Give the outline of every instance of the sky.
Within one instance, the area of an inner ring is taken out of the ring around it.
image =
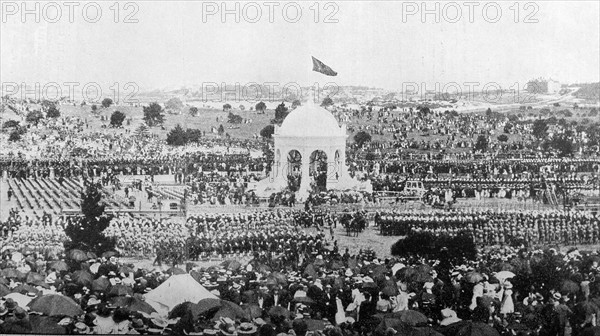
[[[2,83],[44,84],[54,82],[65,88],[65,83],[98,83],[105,90],[124,89],[126,83],[134,83],[142,90],[200,86],[204,83],[297,83],[302,84],[334,82],[339,85],[358,85],[398,90],[412,82],[434,89],[435,83],[482,86],[488,83],[497,83],[504,88],[538,77],[552,78],[564,83],[600,82],[600,1],[479,2],[475,7],[466,2],[429,2],[422,8],[422,2],[394,1],[281,2],[276,5],[268,1],[246,2],[213,2],[189,1],[75,2],[76,8],[61,2],[27,2],[24,9],[20,2],[2,1],[2,22],[0,28],[0,79]],[[335,78],[312,72],[311,56],[315,56],[339,73]]]

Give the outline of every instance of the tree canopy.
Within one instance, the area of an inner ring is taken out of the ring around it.
[[[113,104],[113,100],[110,98],[104,98],[101,103],[102,105],[102,107],[107,108],[111,106]]]
[[[362,145],[364,144],[371,141],[372,140],[372,136],[368,133],[364,131],[358,131],[354,136],[354,140],[356,144],[360,147],[364,146]]]
[[[121,127],[123,122],[125,119],[126,118],[125,114],[119,111],[114,111],[111,115],[110,121],[110,125],[114,127]]]
[[[148,126],[151,127],[164,124],[164,118],[163,109],[158,103],[154,102],[147,106],[143,106],[144,117],[143,119]]]

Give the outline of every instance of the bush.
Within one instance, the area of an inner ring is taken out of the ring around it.
[[[502,134],[497,137],[498,141],[503,142],[507,142],[508,140],[508,136],[504,134]]]
[[[239,115],[235,114],[231,112],[229,112],[228,117],[228,121],[226,122],[234,124],[239,124],[243,122],[243,118]]]
[[[36,124],[40,121],[39,120],[43,118],[43,116],[41,112],[39,111],[32,111],[27,114],[26,119],[27,122]]]
[[[48,118],[56,118],[60,117],[60,111],[53,105],[51,106],[50,106],[46,114]]]
[[[104,108],[108,108],[109,107],[113,104],[113,100],[110,98],[106,98],[104,99],[103,99],[101,103]]]
[[[19,126],[19,122],[14,120],[8,120],[3,124],[3,128],[12,128],[17,127]]]
[[[360,131],[354,135],[354,140],[357,145],[357,146],[362,147],[363,145],[364,144],[371,141],[372,140],[372,136],[368,133],[364,131]]]
[[[187,140],[186,132],[179,124],[167,134],[167,138],[166,141],[168,145],[177,146],[182,146],[186,144]]]
[[[114,127],[121,127],[123,122],[125,119],[126,118],[125,114],[119,111],[114,111],[111,115],[110,121],[110,125]]]
[[[274,133],[274,125],[267,125],[260,131],[260,135],[264,138],[271,138]]]
[[[11,142],[13,142],[20,141],[22,137],[19,131],[16,130],[10,133],[8,141]]]
[[[164,118],[163,109],[158,103],[154,102],[147,106],[143,106],[144,117],[143,119],[148,126],[151,127],[164,124]]]

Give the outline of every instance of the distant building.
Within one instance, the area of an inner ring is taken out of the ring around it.
[[[531,80],[527,83],[526,90],[531,93],[546,94],[553,94],[558,93],[561,89],[561,83],[552,79],[546,79],[540,78]]]

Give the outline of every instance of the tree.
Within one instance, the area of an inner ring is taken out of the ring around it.
[[[262,101],[258,103],[257,103],[255,107],[255,109],[257,112],[264,113],[264,112],[266,109],[266,104]]]
[[[107,108],[111,106],[113,104],[113,100],[110,98],[104,98],[101,103],[103,108]]]
[[[135,133],[134,133],[136,137],[141,138],[147,136],[149,133],[149,129],[145,124],[141,124],[135,131]]]
[[[235,114],[231,112],[229,112],[228,117],[228,121],[226,122],[234,124],[239,124],[243,122],[243,118],[239,115]]]
[[[492,108],[487,108],[486,112],[486,116],[489,117],[490,117],[494,114],[493,113],[491,109]]]
[[[228,103],[227,103],[223,105],[223,111],[228,112],[230,109],[231,111],[232,106]]]
[[[110,125],[114,127],[121,127],[123,122],[124,121],[126,117],[125,114],[119,111],[115,111],[111,114],[110,121]]]
[[[165,103],[165,109],[170,113],[178,113],[184,108],[184,104],[183,103],[179,98],[175,97],[174,97],[170,99]]]
[[[92,112],[96,112],[97,111],[97,107],[94,103],[91,107]]]
[[[194,142],[199,142],[199,141],[202,136],[202,131],[198,129],[187,129],[186,132],[186,137],[187,143]]]
[[[590,111],[588,115],[588,116],[592,117],[596,117],[598,115],[598,111],[594,106]]]
[[[301,106],[301,104],[300,100],[296,99],[292,102],[292,109],[294,109],[298,107],[299,106]]]
[[[49,107],[46,114],[48,118],[56,118],[60,117],[60,111],[53,105]]]
[[[165,111],[163,109],[158,103],[154,102],[147,106],[143,106],[144,117],[143,119],[148,126],[151,127],[164,124],[164,116],[163,112]]]
[[[357,145],[357,146],[362,147],[363,145],[364,144],[371,141],[372,140],[372,136],[368,133],[364,131],[360,131],[354,135],[354,140]]]
[[[20,132],[17,130],[13,130],[10,134],[8,141],[11,142],[16,142],[20,140],[21,140],[22,137]]]
[[[504,134],[502,134],[497,137],[498,141],[503,142],[507,142],[508,140],[508,136]]]
[[[333,105],[333,101],[329,96],[325,98],[324,99],[322,102],[321,106],[326,107]]]
[[[81,194],[81,210],[83,214],[79,221],[72,222],[65,229],[65,233],[69,240],[63,244],[66,250],[74,249],[78,249],[95,253],[99,255],[107,251],[113,250],[115,245],[115,240],[104,235],[103,231],[109,226],[112,216],[105,214],[105,205],[102,199],[101,187],[94,183],[86,182],[86,191]]]
[[[574,146],[573,142],[567,135],[563,134],[561,134],[553,137],[550,143],[550,146],[556,150],[560,152],[560,156],[570,156],[572,155],[574,150]]]
[[[283,121],[288,114],[289,112],[287,107],[286,107],[284,102],[282,102],[282,103],[278,105],[275,111],[275,123],[279,123],[283,122]]]
[[[537,139],[541,139],[546,138],[548,129],[548,125],[546,120],[541,119],[535,120],[533,126],[532,133]]]
[[[3,127],[4,128],[15,128],[19,126],[19,122],[14,120],[8,120],[4,122]]]
[[[190,115],[195,117],[196,116],[198,115],[199,109],[197,107],[193,106],[191,108],[190,106],[189,113]]]
[[[242,112],[243,111],[245,110],[245,106],[241,104],[240,103],[239,108]]]
[[[218,129],[218,133],[219,135],[223,135],[225,132],[224,126],[221,124]]]
[[[186,144],[187,142],[187,136],[186,131],[182,128],[180,124],[177,124],[175,128],[174,128],[167,134],[167,138],[166,141],[168,145],[177,146],[182,146]]]
[[[271,138],[274,133],[274,125],[267,125],[260,131],[260,135],[264,138]]]
[[[39,121],[39,120],[43,118],[43,116],[41,112],[37,110],[33,111],[32,111],[27,114],[26,119],[27,122],[32,123],[37,125]]]
[[[485,152],[488,148],[488,141],[487,137],[483,135],[479,135],[477,139],[477,141],[475,145],[475,150],[479,150],[483,152]]]

